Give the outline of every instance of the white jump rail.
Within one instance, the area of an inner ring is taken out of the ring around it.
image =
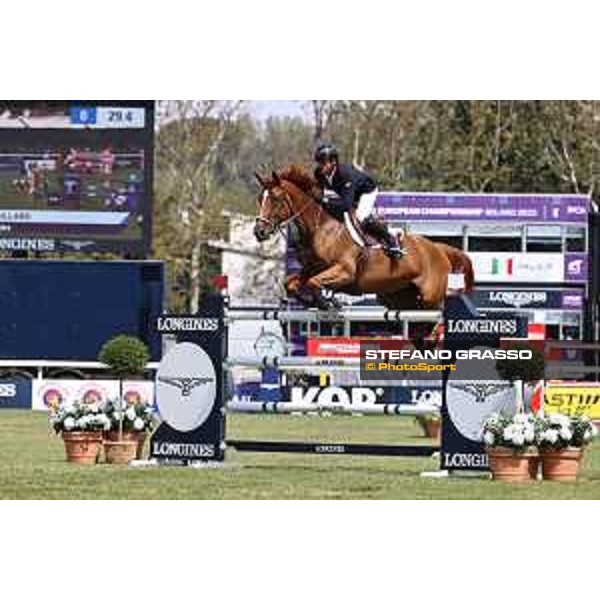
[[[289,402],[263,402],[229,401],[226,406],[226,413],[233,413],[259,414],[270,413],[282,414],[297,413],[312,413],[329,412],[339,414],[389,415],[406,416],[440,415],[439,408],[433,405],[417,404],[370,404],[358,405],[334,403],[327,403],[309,404]]]
[[[360,368],[360,359],[357,357],[349,357],[329,358],[309,356],[285,356],[279,357],[253,356],[251,357],[227,358],[223,364],[227,367],[232,367],[236,366],[254,368],[277,368],[283,370],[293,370],[314,367],[318,367],[330,369],[343,368],[351,368],[354,370]]]
[[[401,322],[405,321],[416,322],[438,322],[442,317],[442,312],[438,310],[416,310],[412,311],[377,308],[373,310],[362,308],[353,309],[347,308],[340,310],[322,311],[309,309],[305,310],[247,310],[239,308],[226,309],[225,317],[229,322],[244,320],[258,321],[263,320],[277,320],[281,322],[339,322],[343,321],[356,322]]]

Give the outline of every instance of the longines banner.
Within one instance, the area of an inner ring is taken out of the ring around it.
[[[150,457],[164,464],[184,465],[204,461],[222,461],[224,457],[224,393],[223,360],[226,355],[227,329],[224,323],[224,313],[223,298],[218,294],[206,294],[198,315],[164,315],[158,318],[155,324],[157,332],[175,334],[178,341],[163,358],[156,373],[156,404],[162,421],[150,440]]]
[[[32,401],[32,380],[26,377],[12,377],[8,378],[3,378],[0,382],[0,409],[31,409]]]
[[[83,380],[45,379],[45,380],[32,380],[31,397],[31,407],[35,410],[48,410],[58,408],[64,401],[71,402],[77,400],[93,402],[103,402],[107,400],[119,398],[119,380]],[[146,403],[150,405],[154,405],[154,381],[123,381],[123,398],[130,403]]]
[[[583,309],[583,290],[577,290],[563,291],[536,289],[505,289],[484,290],[480,289],[472,291],[470,296],[479,308],[512,308],[519,309],[524,308],[535,309],[539,308],[573,310]]]
[[[483,471],[488,470],[488,461],[481,437],[482,423],[487,416],[494,412],[514,413],[515,407],[514,387],[508,382],[501,380],[495,367],[495,361],[463,361],[455,371],[445,373],[442,412],[442,445],[440,457],[441,468],[450,471],[466,470]],[[523,333],[517,318],[512,325],[499,318],[496,327],[491,318],[479,318],[475,313],[465,310],[470,307],[462,296],[449,297],[444,310],[445,338],[444,348],[454,352],[476,350],[494,350],[499,348],[500,337],[507,326],[515,327],[515,334]]]

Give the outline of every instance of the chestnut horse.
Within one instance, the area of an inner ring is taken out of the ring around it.
[[[465,277],[465,291],[470,292],[473,286],[473,269],[469,258],[461,251],[445,244],[439,244],[420,236],[407,234],[401,240],[408,254],[399,260],[390,259],[381,248],[362,247],[355,242],[345,225],[329,214],[315,199],[322,193],[310,171],[298,165],[292,165],[278,173],[274,171],[270,179],[254,173],[262,188],[259,198],[259,214],[255,222],[254,234],[258,241],[263,241],[291,224],[297,233],[296,248],[302,268],[300,273],[288,277],[285,288],[288,294],[297,298],[306,305],[328,308],[332,303],[324,292],[341,292],[358,295],[373,292],[383,305],[392,309],[413,309],[417,308],[442,309],[446,295],[448,274],[452,272],[463,273]]]

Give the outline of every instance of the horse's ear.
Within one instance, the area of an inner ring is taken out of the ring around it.
[[[254,176],[258,182],[261,187],[264,188],[266,187],[266,182],[263,178],[259,172],[255,171],[254,174]]]
[[[279,176],[275,170],[273,170],[272,173],[272,181],[273,181],[275,185],[279,186],[281,184],[281,180]]]

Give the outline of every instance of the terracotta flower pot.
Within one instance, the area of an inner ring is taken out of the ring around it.
[[[583,455],[582,448],[568,448],[563,450],[545,449],[540,451],[542,463],[543,480],[568,482],[576,481],[580,462]]]
[[[68,432],[64,431],[62,437],[64,442],[67,461],[77,464],[91,465],[96,463],[102,446],[102,432]]]
[[[104,445],[106,462],[110,464],[127,464],[136,458],[137,446],[137,441],[127,441],[129,440],[113,441],[105,440]]]
[[[489,464],[494,480],[508,482],[522,482],[531,481],[530,468],[530,459],[534,454],[523,452],[516,452],[509,448],[498,447],[494,448],[486,448],[489,460]]]
[[[133,441],[137,443],[136,454],[136,459],[141,460],[143,457],[143,450],[145,442],[147,438],[147,433],[142,431],[130,431],[122,433],[122,440],[127,441]],[[110,431],[105,433],[105,439],[111,441],[119,441],[119,435],[118,431]]]

